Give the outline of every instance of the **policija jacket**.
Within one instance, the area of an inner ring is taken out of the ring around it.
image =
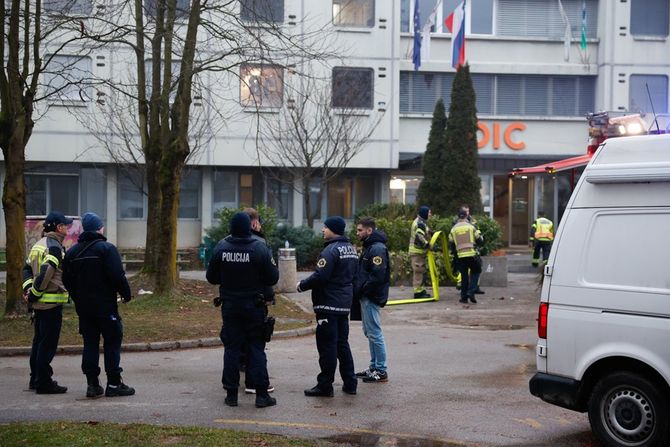
[[[378,230],[374,230],[363,242],[363,252],[359,260],[355,284],[355,297],[359,299],[364,297],[368,299],[379,306],[384,307],[388,299],[389,286],[390,280],[390,261],[388,251],[386,246],[387,238],[385,234]]]
[[[131,300],[131,292],[118,250],[113,244],[109,243],[103,235],[93,231],[85,231],[78,237],[78,243],[71,247],[65,255],[63,274],[64,283],[75,303],[77,314],[81,316],[102,317],[107,318],[112,315],[118,316],[117,293],[126,301]]]
[[[62,265],[64,254],[62,243],[65,235],[55,232],[49,232],[32,246],[22,272],[24,292],[29,292],[29,299],[34,310],[45,310],[57,307],[69,301],[69,296],[63,284],[62,275]]]
[[[314,312],[326,314],[348,314],[352,306],[353,292],[353,281],[357,269],[358,257],[356,250],[345,236],[339,236],[324,242],[324,248],[319,255],[315,272],[299,283],[299,291],[312,290],[312,300]]]
[[[237,297],[247,298],[254,298],[265,293],[266,288],[277,283],[279,276],[278,268],[272,256],[271,251],[264,242],[251,237],[237,237],[230,235],[218,243],[213,252],[206,274],[206,278],[209,283],[219,285],[219,292],[222,299]]]

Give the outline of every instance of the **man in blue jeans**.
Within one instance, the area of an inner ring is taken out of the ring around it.
[[[381,308],[385,306],[388,299],[390,272],[390,267],[388,251],[386,246],[387,238],[383,232],[376,229],[376,222],[371,218],[364,218],[359,221],[356,231],[357,237],[363,244],[363,251],[359,259],[355,285],[355,295],[360,301],[362,323],[364,334],[368,339],[371,359],[368,369],[357,373],[356,377],[362,377],[364,383],[388,382],[385,342],[381,326]]]

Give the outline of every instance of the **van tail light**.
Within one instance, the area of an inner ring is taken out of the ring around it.
[[[548,310],[549,304],[542,301],[539,306],[538,319],[537,318],[538,324],[538,337],[542,339],[546,339],[547,335],[548,314]]]

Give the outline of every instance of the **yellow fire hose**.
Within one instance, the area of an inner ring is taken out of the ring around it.
[[[434,247],[437,245],[439,253],[440,245],[446,271],[448,278],[455,283],[460,283],[460,273],[454,276],[451,264],[451,257],[448,250],[448,246],[446,234],[441,231],[438,231],[433,234],[429,244],[429,248],[427,253],[429,270],[433,292],[433,297],[427,298],[389,300],[386,305],[412,304],[426,302],[439,301],[439,278],[436,261]]]

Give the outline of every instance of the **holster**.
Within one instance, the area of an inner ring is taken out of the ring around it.
[[[265,315],[267,316],[264,319],[262,329],[263,327],[263,338],[265,342],[270,342],[274,331],[275,322],[275,318],[269,315]]]

